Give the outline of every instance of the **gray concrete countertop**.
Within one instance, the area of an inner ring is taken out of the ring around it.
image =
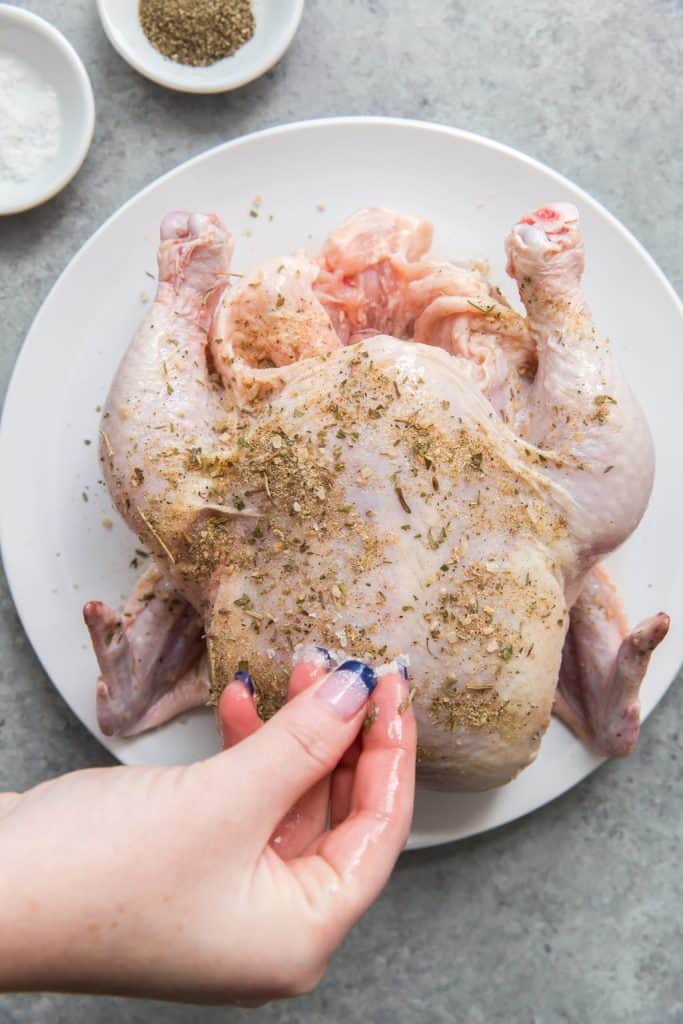
[[[72,255],[110,213],[155,177],[212,145],[254,129],[298,119],[349,113],[391,114],[445,122],[500,139],[550,164],[590,191],[631,228],[679,289],[683,284],[682,0],[486,0],[474,5],[461,0],[309,0],[299,33],[284,60],[261,80],[229,95],[196,97],[166,92],[133,72],[106,42],[92,0],[32,0],[28,6],[61,28],[82,56],[92,79],[98,108],[94,144],[82,172],[58,198],[34,211],[0,221],[0,386],[4,395],[20,344],[46,292]],[[683,795],[679,729],[683,690],[675,685],[644,727],[638,749],[628,761],[609,763],[566,796],[523,821],[461,844],[404,856],[386,892],[338,953],[322,986],[302,1000],[256,1011],[256,1019],[284,1024],[342,1021],[491,1024],[495,1022],[660,1024],[683,1021],[683,992],[681,988]],[[27,643],[5,587],[0,594],[0,788],[23,788],[68,769],[112,762],[108,754],[81,727],[52,688]],[[247,1021],[253,1013],[130,1001],[44,995],[0,998],[0,1022],[116,1024],[151,1022]]]

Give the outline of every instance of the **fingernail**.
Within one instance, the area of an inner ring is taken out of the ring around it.
[[[325,664],[327,668],[331,668],[333,663],[333,658],[329,650],[322,646],[316,645],[316,650],[325,660]]]
[[[349,660],[342,663],[325,681],[316,692],[315,696],[324,703],[340,717],[347,720],[353,717],[365,704],[375,688],[377,680],[373,669],[362,661]]]
[[[300,643],[295,648],[292,657],[292,661],[293,667],[303,662],[311,662],[329,671],[332,667],[335,660],[332,654],[329,650],[322,646],[305,643]]]
[[[252,696],[254,696],[255,690],[252,678],[246,670],[238,669],[234,675],[234,679],[243,683],[247,688]]]
[[[408,681],[409,675],[408,671],[409,663],[409,655],[399,654],[395,660],[376,669],[376,673],[377,677],[392,674],[400,674],[405,681]]]

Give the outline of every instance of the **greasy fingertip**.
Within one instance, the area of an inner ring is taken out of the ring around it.
[[[252,678],[250,674],[246,670],[238,669],[235,673],[235,680],[243,683],[250,693],[253,698],[255,690]]]
[[[253,683],[251,687],[243,680],[236,677],[224,690],[219,701],[219,709],[221,712],[225,709],[229,711],[246,703],[254,706],[253,693]]]
[[[292,699],[311,686],[318,682],[326,675],[327,671],[326,667],[319,661],[302,661],[295,666],[290,677],[288,689],[288,700]]]
[[[397,672],[379,675],[377,686],[373,694],[364,725],[363,734],[363,746],[367,748],[393,746],[409,749],[414,748],[416,743],[416,727],[412,704],[417,691],[415,687],[410,690],[399,668]]]
[[[232,683],[228,685],[221,695],[218,706],[218,715],[219,727],[225,748],[233,746],[250,735],[260,727],[261,723],[253,697],[253,691],[244,680],[236,678]]]
[[[329,671],[337,660],[335,654],[325,647],[320,645],[305,642],[297,645],[294,649],[292,657],[292,665],[295,667],[302,663],[310,663],[317,664]]]
[[[381,666],[375,670],[378,678],[383,675],[400,674],[403,679],[407,681],[409,677],[409,656],[405,654],[400,654],[391,662]]]

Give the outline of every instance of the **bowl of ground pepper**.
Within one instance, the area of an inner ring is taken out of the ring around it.
[[[232,90],[259,77],[280,59],[292,41],[302,16],[304,0],[133,0],[98,0],[98,10],[105,33],[116,50],[135,70],[158,84],[180,91],[195,93],[214,93]]]

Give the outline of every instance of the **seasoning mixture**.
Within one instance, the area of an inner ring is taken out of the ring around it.
[[[0,190],[23,183],[36,176],[58,151],[62,124],[57,94],[53,87],[27,63],[12,53],[0,50]]]
[[[194,66],[207,66],[233,54],[253,36],[255,28],[255,20],[250,0],[139,0],[139,16],[141,25],[145,34],[154,47],[164,56],[182,64]]]

